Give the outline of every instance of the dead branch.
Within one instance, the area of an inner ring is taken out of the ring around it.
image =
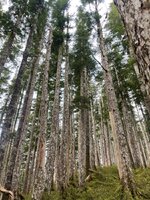
[[[4,193],[9,195],[10,199],[10,200],[14,200],[14,195],[12,191],[7,190],[2,186],[0,184],[0,192]]]

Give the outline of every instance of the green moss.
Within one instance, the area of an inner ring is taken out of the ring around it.
[[[91,174],[92,180],[86,183],[84,187],[80,188],[78,185],[77,179],[73,181],[71,179],[69,187],[65,190],[63,194],[59,193],[58,191],[54,191],[49,194],[45,193],[43,196],[43,200],[135,200],[135,198],[133,199],[129,191],[123,191],[123,190],[119,177],[117,169],[115,166],[111,166],[113,167],[105,167],[101,168],[101,167],[96,170],[91,172]],[[136,169],[138,170],[134,170],[134,175],[138,193],[136,200],[150,200],[150,170],[148,169]],[[28,200],[30,199],[25,199]]]

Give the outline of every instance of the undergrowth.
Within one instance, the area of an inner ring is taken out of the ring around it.
[[[71,181],[69,186],[65,191],[63,194],[56,191],[52,191],[50,195],[46,193],[43,195],[43,200],[135,200],[131,196],[129,191],[124,191],[122,190],[122,186],[119,179],[117,168],[114,166],[112,167],[106,167],[100,168],[95,171],[94,170],[91,174],[92,180],[86,183],[84,187],[80,188],[78,186],[77,180]],[[137,196],[136,200],[147,200],[145,199],[150,200],[150,169],[136,169],[138,170],[134,170],[134,176],[138,193]]]

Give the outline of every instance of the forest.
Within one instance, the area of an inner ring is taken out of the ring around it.
[[[0,7],[0,200],[145,200],[150,200],[150,0],[144,0],[50,0],[0,0]]]

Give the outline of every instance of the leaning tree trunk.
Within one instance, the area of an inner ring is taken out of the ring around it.
[[[37,95],[35,104],[34,108],[34,112],[33,116],[31,129],[30,140],[28,150],[28,154],[26,162],[25,172],[23,184],[23,193],[25,194],[32,190],[32,186],[29,191],[29,186],[31,183],[31,179],[35,178],[34,177],[33,175],[34,167],[35,156],[37,141],[37,139],[35,139],[37,136],[37,129],[38,125],[37,120],[38,122],[38,117],[40,106],[40,99],[41,95],[40,86],[39,80],[38,80],[39,85]]]
[[[4,66],[7,60],[10,56],[12,52],[14,40],[15,40],[16,32],[17,31],[13,30],[12,31],[7,39],[4,44],[2,49],[0,53],[0,78],[1,76],[1,75],[4,69]],[[20,16],[18,16],[18,18],[16,22],[15,27],[14,29],[18,28],[18,27],[20,23]]]
[[[124,123],[125,121],[125,126],[127,134],[127,140],[129,144],[130,149],[132,154],[133,160],[133,164],[135,168],[141,167],[140,153],[137,143],[138,145],[137,137],[137,133],[134,129],[134,127],[132,123],[132,118],[130,112],[130,111],[127,104],[123,98],[122,101],[122,108]]]
[[[130,167],[128,153],[127,145],[122,123],[119,113],[118,105],[117,104],[117,100],[115,92],[111,74],[108,63],[107,53],[105,45],[102,31],[102,27],[100,21],[98,10],[97,0],[95,0],[95,6],[96,18],[95,16],[97,27],[97,31],[99,42],[99,44],[101,55],[102,64],[103,68],[106,92],[107,97],[109,106],[109,112],[113,134],[116,157],[117,165],[119,173],[120,178],[123,184],[123,187],[127,189],[131,192],[132,196],[135,197],[136,195],[136,190],[135,185]]]
[[[34,185],[33,198],[36,200],[41,200],[42,194],[44,190],[45,186],[45,171],[46,147],[46,142],[47,124],[48,106],[48,82],[49,74],[50,62],[51,54],[52,36],[52,30],[50,26],[49,31],[49,33],[47,47],[46,57],[44,65],[44,71],[42,83],[42,92],[40,105],[39,116],[39,137],[37,151],[37,160],[36,164],[37,164],[36,168],[35,181]]]
[[[3,160],[6,148],[9,141],[11,137],[11,128],[15,115],[17,108],[18,99],[19,99],[22,88],[23,78],[23,76],[26,70],[27,60],[28,59],[30,50],[32,46],[33,35],[34,31],[34,26],[33,26],[30,31],[29,36],[27,42],[26,48],[23,54],[23,57],[21,65],[15,82],[11,99],[6,111],[6,114],[4,122],[2,129],[0,144],[0,161],[1,159],[0,168],[0,174],[4,166],[3,165]]]
[[[150,36],[150,6],[150,1],[148,0],[130,0],[126,1],[120,0],[114,0],[114,2],[117,7],[119,11],[126,29],[127,34],[129,38],[135,57],[137,63],[138,73],[139,80],[141,80],[142,89],[144,93],[145,94],[143,95],[148,97],[148,105],[150,111]]]
[[[20,118],[20,119],[16,136],[14,140],[13,147],[12,146],[11,156],[9,162],[9,166],[8,166],[6,178],[5,185],[6,188],[11,189],[12,181],[12,177],[17,180],[13,180],[14,183],[15,181],[15,188],[17,185],[17,181],[19,174],[13,174],[15,168],[17,169],[20,164],[21,156],[22,150],[21,152],[22,146],[22,141],[24,140],[28,122],[28,117],[30,113],[30,109],[32,104],[32,100],[35,84],[38,66],[39,66],[40,52],[41,48],[41,44],[40,43],[38,52],[34,59],[33,59],[31,72],[29,81],[26,93],[24,100],[22,111]],[[41,43],[43,42],[41,39]]]

